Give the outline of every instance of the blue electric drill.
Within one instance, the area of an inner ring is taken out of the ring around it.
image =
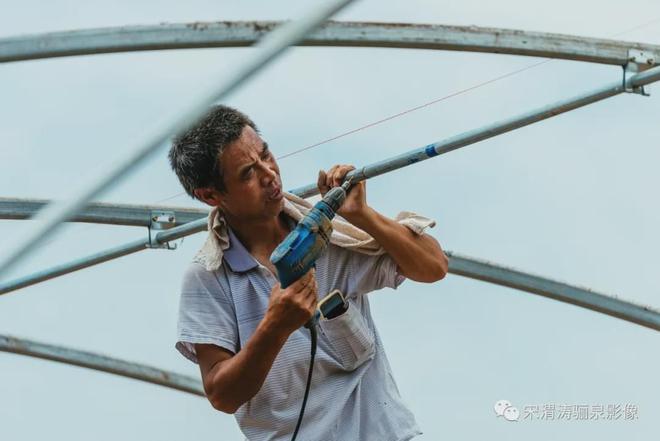
[[[340,186],[332,188],[325,195],[298,224],[278,246],[271,255],[270,260],[276,268],[282,289],[286,288],[305,274],[313,267],[316,261],[326,248],[329,242],[332,231],[331,221],[342,204],[351,185],[350,179]]]

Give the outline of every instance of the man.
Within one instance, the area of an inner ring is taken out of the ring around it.
[[[299,439],[319,441],[408,440],[421,433],[411,412],[402,403],[364,294],[385,287],[395,288],[406,278],[426,283],[442,279],[447,271],[447,260],[435,238],[380,215],[366,203],[366,182],[357,183],[350,191],[338,215],[373,237],[386,253],[379,255],[362,254],[331,244],[310,272],[284,290],[275,279],[276,271],[268,257],[295,225],[293,204],[283,193],[279,168],[267,144],[260,138],[256,125],[240,111],[224,106],[215,106],[203,121],[176,139],[169,154],[171,164],[187,193],[213,207],[207,243],[185,274],[181,297],[177,350],[199,365],[205,390],[212,407],[235,416],[243,433],[251,440],[289,440],[300,410],[308,369],[310,341],[309,332],[301,327],[313,316],[318,300],[334,289],[342,291],[347,300],[345,312],[334,319],[321,321],[313,380]],[[319,174],[318,185],[322,194],[340,183],[353,166],[339,165]],[[222,258],[213,265],[213,256]]]

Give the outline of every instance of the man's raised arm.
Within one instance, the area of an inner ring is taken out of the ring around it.
[[[381,214],[369,206],[366,201],[366,181],[361,181],[352,187],[344,203],[338,213],[352,224],[370,234],[385,250],[397,264],[400,274],[412,280],[427,283],[434,282],[444,278],[448,270],[448,260],[440,245],[434,238],[427,234],[417,235],[408,228]],[[319,189],[323,195],[331,188],[341,184],[346,174],[355,168],[349,165],[338,165],[331,168],[328,172],[320,171],[318,181]]]

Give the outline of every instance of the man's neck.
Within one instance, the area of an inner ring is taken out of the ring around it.
[[[278,216],[270,219],[248,222],[244,220],[233,219],[226,216],[226,221],[234,233],[248,251],[254,256],[267,255],[268,257],[277,246],[286,236],[289,232],[289,228],[282,211]]]

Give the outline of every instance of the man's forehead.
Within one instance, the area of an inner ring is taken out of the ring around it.
[[[226,170],[234,169],[242,164],[252,162],[261,154],[264,148],[265,144],[258,134],[251,128],[251,127],[247,126],[242,133],[240,138],[226,146],[221,155],[221,160],[223,164],[228,166]]]
[[[260,152],[263,148],[263,141],[259,135],[250,127],[246,126],[243,130],[240,137],[227,145],[223,152],[237,154],[243,154],[255,151]]]
[[[263,143],[262,139],[259,135],[253,128],[249,126],[245,126],[238,140],[233,143],[238,143],[254,147],[261,148]]]

